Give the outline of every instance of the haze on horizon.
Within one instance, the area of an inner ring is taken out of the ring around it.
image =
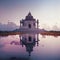
[[[57,30],[59,29],[60,31],[60,0],[0,0],[0,23],[1,23],[5,24],[9,22],[13,22],[17,24],[18,25],[20,25],[20,20],[26,18],[24,17],[28,14],[29,10],[32,14],[34,18],[38,19],[40,24],[39,24],[41,28],[44,28],[48,30],[52,28],[53,30],[53,28]]]

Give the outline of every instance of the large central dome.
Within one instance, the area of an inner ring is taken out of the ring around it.
[[[31,12],[29,12],[25,19],[26,20],[35,20],[31,14]]]

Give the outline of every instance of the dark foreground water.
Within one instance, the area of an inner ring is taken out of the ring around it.
[[[5,37],[0,36],[0,60],[60,60],[60,36],[56,37],[52,36],[43,36],[39,34],[24,34],[20,35],[16,35],[4,36]]]

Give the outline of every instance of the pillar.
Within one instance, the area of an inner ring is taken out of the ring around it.
[[[39,21],[37,19],[37,28],[38,30]]]

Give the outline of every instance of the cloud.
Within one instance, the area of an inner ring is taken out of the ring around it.
[[[14,23],[12,22],[8,22],[8,24],[4,24],[0,23],[0,30],[5,31],[11,31],[16,29],[20,27],[18,26]]]
[[[42,24],[42,26],[41,27],[46,30],[51,31],[49,30],[60,31],[60,27],[59,27],[56,25],[54,25],[50,27],[50,26],[46,24]]]
[[[55,24],[52,28],[52,30],[56,31],[60,31],[60,28],[56,25]]]
[[[42,24],[41,27],[46,30],[50,30],[52,28],[50,26],[46,24]]]

